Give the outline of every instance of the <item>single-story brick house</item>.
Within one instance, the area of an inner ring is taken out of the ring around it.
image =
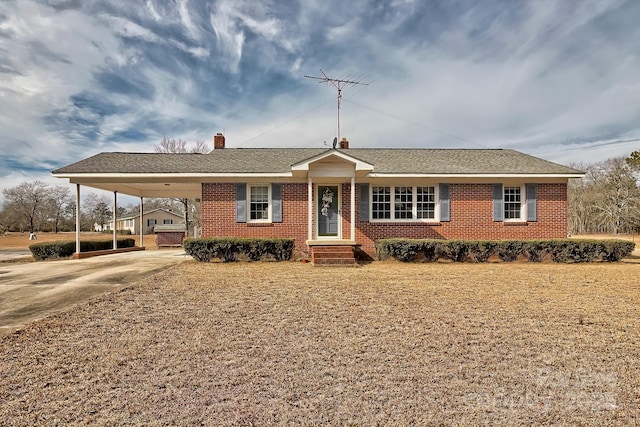
[[[297,249],[307,252],[315,246],[338,245],[360,247],[365,254],[375,257],[374,241],[381,238],[506,239],[562,238],[567,236],[567,184],[569,179],[583,177],[581,171],[509,149],[391,149],[349,148],[349,142],[343,139],[336,148],[225,148],[225,137],[219,133],[214,139],[214,150],[207,154],[102,153],[54,171],[53,176],[69,179],[71,183],[88,186],[142,197],[184,197],[201,199],[202,236],[275,237],[295,238]]]
[[[138,213],[117,218],[115,230],[119,231],[124,230],[129,230],[133,234],[139,234],[141,230],[143,234],[149,234],[153,232],[156,225],[168,225],[184,223],[184,216],[167,209],[159,208],[146,211],[143,214],[142,220],[143,228],[140,228],[141,219]],[[112,218],[105,226],[105,230],[114,230],[114,221]]]

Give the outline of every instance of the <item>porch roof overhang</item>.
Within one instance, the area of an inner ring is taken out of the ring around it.
[[[346,177],[352,176],[359,177],[364,177],[370,174],[374,169],[374,165],[371,164],[349,155],[344,152],[335,150],[331,150],[312,157],[301,162],[296,163],[291,166],[292,176],[297,177],[314,176],[314,171],[320,176],[327,176]]]

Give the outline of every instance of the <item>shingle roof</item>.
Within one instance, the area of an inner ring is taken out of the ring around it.
[[[309,159],[332,151],[331,149],[293,148],[226,148],[214,150],[209,154],[116,153],[101,153],[53,171],[55,175],[77,174],[116,173],[120,174],[135,173],[187,173],[291,173],[291,165],[304,162]],[[346,150],[339,150],[344,154],[373,165],[373,172],[379,174],[581,174],[581,171],[509,149],[380,149],[353,148]]]

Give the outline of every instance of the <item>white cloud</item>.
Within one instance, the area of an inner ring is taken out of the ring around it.
[[[42,168],[78,160],[101,151],[150,151],[164,134],[193,141],[226,129],[228,146],[321,146],[336,135],[335,89],[304,80],[302,74],[316,74],[321,67],[332,76],[370,82],[370,86],[345,88],[341,132],[356,146],[404,146],[509,147],[542,155],[553,160],[597,160],[627,153],[640,146],[638,142],[615,142],[640,137],[640,56],[637,52],[639,5],[615,1],[495,3],[447,3],[443,9],[428,3],[396,0],[373,7],[366,1],[299,1],[285,5],[275,1],[221,0],[214,2],[111,1],[108,8],[82,1],[78,9],[59,10],[32,0],[0,2],[0,127],[3,131],[0,150]],[[119,132],[137,131],[143,135],[128,142],[116,137]],[[10,170],[0,174],[14,181],[22,176]],[[88,105],[71,102],[83,95]]]
[[[221,59],[224,63],[225,67],[232,73],[236,73],[242,56],[242,50],[245,38],[243,31],[237,25],[231,12],[233,10],[225,4],[220,4],[216,12],[212,13],[210,18],[211,24],[217,39],[217,45],[221,55]]]

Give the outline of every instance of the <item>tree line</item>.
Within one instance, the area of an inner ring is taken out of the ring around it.
[[[69,187],[61,186],[53,186],[41,181],[37,180],[32,182],[24,182],[14,187],[3,190],[4,201],[0,214],[0,232],[8,231],[15,232],[62,232],[75,231],[76,212],[76,200]],[[113,199],[107,195],[101,195],[91,192],[86,195],[81,201],[80,220],[80,231],[93,231],[97,229],[103,230],[105,226],[113,217]],[[157,199],[144,199],[144,211],[162,208],[184,215],[181,202],[170,199]],[[139,213],[139,205],[129,204],[125,206],[118,206],[117,217],[123,217]]]
[[[628,158],[622,157],[614,158],[591,164],[576,164],[572,166],[585,172],[584,178],[570,180],[568,188],[568,223],[570,232],[576,234],[609,233],[609,234],[632,233],[640,231],[640,189],[637,178],[640,171],[640,151],[635,151]]]
[[[75,220],[76,200],[69,187],[48,184],[42,181],[37,180],[32,182],[24,182],[14,187],[3,190],[4,202],[0,211],[0,231],[35,232],[45,231],[57,233],[67,231],[75,231]],[[97,228],[104,230],[105,226],[113,217],[113,198],[108,196],[90,193],[81,201],[80,218],[80,231],[93,231]],[[188,225],[189,234],[193,236],[193,229],[201,223],[196,200],[183,198],[173,199],[152,198],[144,200],[144,212],[161,208],[181,214]],[[191,146],[184,140],[164,137],[159,144],[153,146],[156,153],[206,153],[211,150],[204,141],[198,140]],[[123,217],[139,213],[140,205],[117,206],[117,217]]]

